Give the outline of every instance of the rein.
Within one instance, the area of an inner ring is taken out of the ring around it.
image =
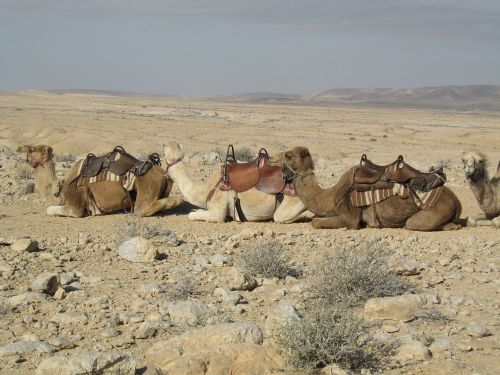
[[[165,172],[168,173],[169,168],[179,163],[182,159],[176,159],[170,163],[165,159],[166,166],[165,167]]]

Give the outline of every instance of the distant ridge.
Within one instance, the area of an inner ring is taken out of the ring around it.
[[[228,100],[239,101],[295,103],[297,104],[333,106],[345,105],[356,106],[396,107],[413,108],[434,108],[466,110],[476,109],[489,110],[500,110],[500,86],[494,85],[469,85],[467,86],[445,86],[413,88],[409,89],[379,88],[370,89],[364,88],[341,88],[328,90],[304,96],[273,93],[252,93],[219,97]]]
[[[419,108],[453,109],[458,110],[489,110],[500,111],[500,85],[456,85],[452,86],[423,87],[406,89],[386,88],[340,88],[323,91],[304,96],[295,94],[291,94],[267,92],[258,92],[205,97],[202,99],[244,102],[269,103],[278,103],[304,105],[337,106],[365,106],[386,107]],[[140,93],[106,90],[75,89],[46,90],[54,94],[84,94],[129,97],[164,97],[185,98],[190,96],[168,95],[155,95],[144,93]],[[193,95],[191,98],[196,99]]]

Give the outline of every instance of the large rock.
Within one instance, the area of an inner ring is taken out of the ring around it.
[[[136,363],[133,357],[129,355],[120,353],[109,353],[85,351],[67,356],[54,356],[43,360],[36,370],[36,375],[79,375],[96,374],[130,375],[134,375],[136,370]]]
[[[174,324],[184,325],[195,326],[199,324],[205,320],[209,316],[210,312],[209,306],[204,303],[193,301],[177,301],[168,303],[167,310],[170,316],[171,320]]]
[[[53,347],[45,342],[36,340],[38,341],[20,341],[11,343],[4,346],[0,348],[0,356],[20,354],[29,354],[34,352],[41,353],[51,353],[55,351]]]
[[[134,237],[126,241],[119,245],[118,252],[119,256],[128,261],[135,262],[152,262],[159,258],[159,254],[157,248],[153,245],[149,243],[149,241],[141,237]]]
[[[36,278],[32,283],[31,287],[32,291],[37,292],[45,293],[50,295],[54,295],[60,286],[60,282],[58,274],[47,272],[43,273],[39,274]]]
[[[399,347],[398,351],[394,358],[397,362],[404,365],[413,364],[419,362],[428,360],[431,358],[431,354],[428,348],[422,343],[418,341],[414,340],[410,340]]]
[[[253,276],[246,273],[240,270],[235,268],[231,268],[228,273],[229,273],[229,286],[228,284],[230,290],[245,290],[250,291],[256,288],[258,284],[256,280]]]
[[[245,375],[266,373],[271,370],[279,370],[284,368],[284,361],[268,346],[262,346],[263,336],[259,327],[249,323],[227,323],[189,331],[182,335],[173,338],[167,341],[157,342],[146,354],[146,362],[159,368],[170,375],[224,375],[234,374]]]
[[[88,320],[88,318],[86,314],[82,312],[67,312],[63,313],[57,313],[49,320],[64,326],[82,324],[86,324]]]
[[[276,308],[269,314],[265,321],[264,325],[264,329],[267,336],[272,336],[275,330],[280,329],[284,325],[290,322],[295,319],[301,319],[300,316],[290,300],[286,299],[281,299]]]
[[[36,302],[39,302],[43,301],[48,298],[47,296],[41,293],[31,292],[26,292],[28,293],[24,293],[14,296],[11,297],[7,300],[10,307],[15,308],[26,306]]]
[[[30,239],[21,239],[11,244],[11,249],[15,251],[26,252],[33,252],[38,250],[38,242]]]
[[[421,314],[424,308],[425,301],[421,296],[409,294],[395,297],[373,298],[368,300],[365,305],[364,312],[366,318],[370,320],[393,320],[405,322],[411,321]]]

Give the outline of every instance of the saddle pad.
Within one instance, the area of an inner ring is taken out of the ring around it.
[[[108,171],[103,171],[97,175],[90,177],[80,176],[77,182],[77,186],[87,186],[99,182],[105,181],[109,181],[120,182],[125,189],[129,191],[133,190],[135,186],[136,177],[132,172],[127,172],[120,176]]]
[[[350,202],[352,206],[359,207],[372,205],[380,202],[393,196],[398,196],[404,199],[411,197],[414,199],[417,206],[422,209],[428,209],[434,207],[440,196],[444,188],[442,185],[427,192],[417,190],[413,190],[406,186],[395,183],[392,189],[381,189],[366,191],[359,191],[353,190],[350,194]]]

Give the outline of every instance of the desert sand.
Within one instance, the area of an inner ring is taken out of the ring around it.
[[[230,321],[246,321],[262,326],[285,297],[299,310],[307,306],[308,274],[300,278],[265,282],[253,291],[239,291],[246,303],[230,306],[214,297],[215,287],[225,288],[230,269],[238,266],[241,253],[256,239],[278,238],[294,267],[313,270],[318,267],[324,254],[339,246],[355,246],[377,241],[391,251],[391,263],[397,269],[410,261],[418,264],[418,270],[404,277],[428,296],[434,296],[434,308],[451,319],[447,322],[418,320],[406,323],[396,322],[396,337],[410,336],[423,342],[423,337],[446,338],[451,347],[423,359],[416,359],[385,368],[386,373],[494,374],[499,367],[498,291],[500,231],[491,227],[467,227],[455,232],[416,233],[401,229],[313,230],[308,223],[281,225],[273,223],[202,223],[189,221],[186,214],[192,208],[186,205],[150,218],[136,219],[144,225],[153,225],[172,230],[183,245],[161,248],[166,259],[148,264],[126,262],[116,255],[117,240],[131,216],[123,214],[77,219],[46,216],[45,211],[47,204],[36,195],[23,193],[30,180],[19,176],[24,161],[14,151],[20,144],[46,144],[52,146],[56,155],[70,154],[79,157],[106,152],[119,144],[137,156],[161,151],[163,142],[174,141],[182,144],[197,177],[203,178],[220,167],[204,158],[211,152],[224,152],[228,144],[257,151],[263,146],[272,154],[299,145],[308,147],[314,155],[320,185],[331,186],[349,166],[356,164],[363,153],[379,164],[390,163],[401,153],[408,163],[422,170],[444,164],[448,186],[457,194],[463,205],[462,218],[481,212],[463,176],[460,153],[471,146],[480,148],[491,160],[490,174],[500,159],[500,112],[346,106],[325,106],[259,103],[186,98],[138,97],[28,92],[0,94],[0,297],[4,301],[29,292],[34,279],[44,271],[67,275],[66,298],[42,300],[31,303],[0,306],[0,374],[25,374],[34,372],[42,360],[56,354],[71,354],[81,350],[130,353],[141,367],[147,366],[145,354],[153,344],[181,334],[187,330],[168,313],[169,289],[187,274],[195,280],[199,293],[188,298],[209,305],[210,317],[206,325]],[[72,342],[67,348],[60,346],[55,354],[34,351],[6,355],[1,348],[18,341],[46,342],[62,336]],[[40,252],[16,252],[9,245],[25,237],[38,241]],[[138,327],[149,320],[161,321],[152,337],[137,338]],[[479,338],[469,336],[467,327],[473,323],[482,323],[492,335]],[[62,318],[54,325],[54,316],[75,312],[82,313],[69,322]],[[203,261],[218,253],[232,260],[220,263]],[[57,169],[62,176],[67,169],[61,161]],[[123,315],[138,316],[135,323]],[[240,233],[250,230],[252,239]],[[180,195],[174,186],[173,194]]]

